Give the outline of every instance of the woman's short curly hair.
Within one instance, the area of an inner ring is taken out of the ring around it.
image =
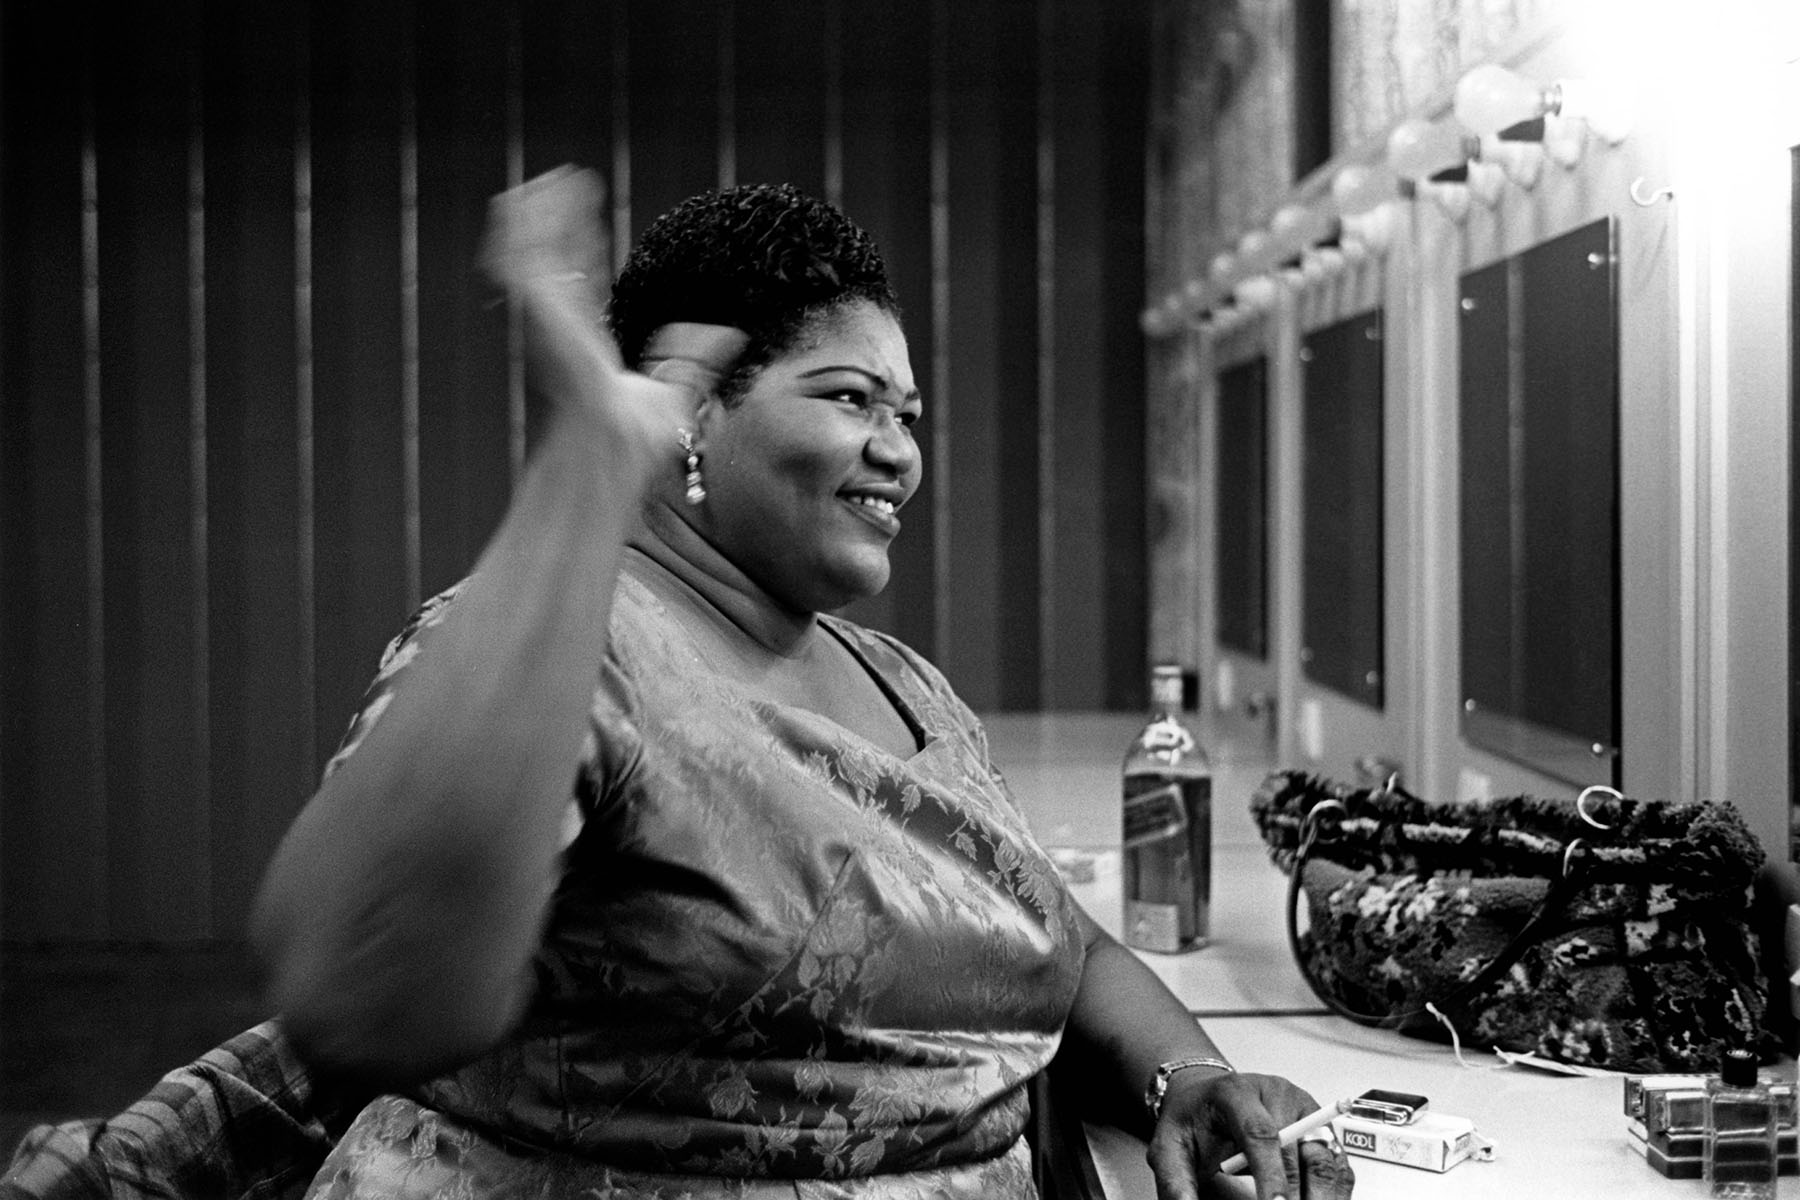
[[[639,368],[653,332],[672,321],[734,326],[749,335],[748,343],[722,393],[728,402],[737,396],[757,370],[792,347],[799,334],[821,313],[861,300],[897,316],[900,310],[874,239],[836,208],[787,184],[755,184],[707,192],[684,201],[652,222],[629,254],[614,283],[607,319],[626,365]]]

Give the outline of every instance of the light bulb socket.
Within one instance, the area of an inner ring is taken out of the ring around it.
[[[1532,123],[1539,126],[1539,132],[1529,141],[1508,139],[1502,134],[1489,135],[1481,140],[1480,162],[1498,167],[1513,183],[1526,190],[1534,188],[1540,179],[1545,155],[1541,141],[1541,119]]]
[[[1369,210],[1345,221],[1341,248],[1347,262],[1358,263],[1369,257],[1384,257],[1392,242],[1398,217],[1397,206],[1392,202],[1385,202]]]
[[[1545,135],[1545,119],[1542,114],[1516,123],[1499,131],[1494,136],[1501,141],[1523,143],[1542,143]]]
[[[1544,122],[1545,128],[1543,144],[1544,155],[1566,169],[1573,169],[1580,161],[1584,153],[1588,127],[1584,121],[1558,114],[1547,114]]]
[[[1565,81],[1557,79],[1543,89],[1543,112],[1545,116],[1562,115],[1565,102]]]
[[[1470,194],[1484,206],[1490,209],[1496,207],[1503,192],[1508,178],[1504,169],[1498,164],[1482,161],[1472,161],[1467,168],[1467,186]]]
[[[1470,209],[1470,190],[1464,182],[1428,182],[1419,185],[1419,195],[1430,199],[1452,222],[1460,224],[1466,219]]]
[[[1507,146],[1540,146],[1544,155],[1566,168],[1573,168],[1582,158],[1586,133],[1586,123],[1561,113],[1562,83],[1557,83],[1545,95],[1556,98],[1541,115],[1511,125],[1490,136],[1496,148]],[[1528,188],[1536,183],[1538,167],[1535,163],[1522,169],[1529,172],[1529,181],[1522,175],[1519,163],[1507,164],[1508,174]]]

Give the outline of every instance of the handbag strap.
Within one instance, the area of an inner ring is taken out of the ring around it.
[[[1432,1008],[1453,1008],[1474,997],[1510,969],[1536,941],[1538,932],[1561,912],[1568,901],[1586,884],[1586,870],[1573,851],[1582,844],[1579,839],[1568,843],[1561,876],[1553,881],[1531,916],[1513,937],[1476,975],[1452,989],[1444,996],[1400,1013],[1367,1013],[1356,1011],[1334,994],[1319,977],[1301,950],[1297,920],[1298,899],[1302,889],[1302,874],[1317,835],[1316,816],[1323,808],[1343,806],[1334,799],[1316,804],[1303,820],[1300,840],[1291,869],[1286,901],[1286,928],[1290,949],[1299,971],[1314,993],[1335,1013],[1363,1025],[1396,1030],[1429,1014]]]

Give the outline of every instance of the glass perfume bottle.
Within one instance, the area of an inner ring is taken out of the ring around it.
[[[1776,1194],[1778,1167],[1777,1148],[1778,1106],[1766,1083],[1759,1079],[1756,1061],[1748,1051],[1733,1048],[1722,1056],[1719,1073],[1706,1081],[1704,1170],[1711,1196],[1759,1200],[1771,1200]]]
[[[1123,764],[1122,860],[1123,941],[1134,948],[1167,953],[1199,949],[1209,937],[1212,772],[1210,761],[1197,739],[1182,721],[1182,675],[1178,665],[1153,667],[1151,718],[1132,744]]]

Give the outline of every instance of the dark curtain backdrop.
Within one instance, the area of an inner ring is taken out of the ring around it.
[[[1138,708],[1144,667],[1143,262],[1147,4],[1099,0],[895,4],[888,0],[351,3],[335,0],[112,5],[11,1],[0,13],[0,872],[0,936],[9,941],[235,939],[265,858],[311,788],[389,637],[418,601],[466,571],[501,512],[541,414],[524,387],[516,328],[470,270],[487,198],[510,182],[570,159],[599,167],[611,178],[610,221],[623,238],[683,196],[724,183],[786,178],[838,202],[883,242],[906,308],[911,351],[929,403],[927,489],[910,509],[890,590],[852,615],[897,633],[937,662],[977,710]]]

